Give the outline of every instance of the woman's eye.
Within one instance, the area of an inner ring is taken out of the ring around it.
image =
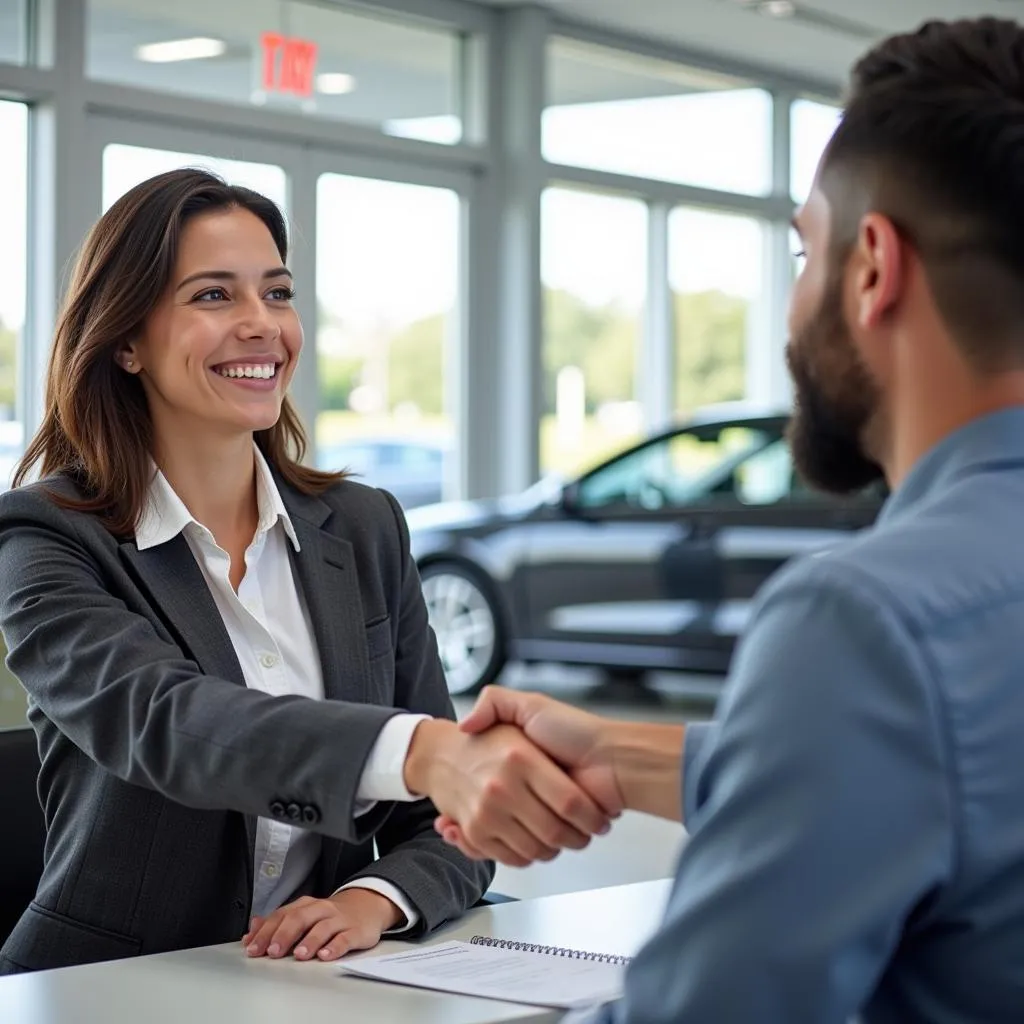
[[[222,301],[226,299],[227,295],[224,289],[218,287],[208,289],[196,295],[193,301],[199,301],[203,302],[210,301]]]
[[[277,301],[291,301],[295,296],[294,290],[285,286],[279,286],[271,290],[268,294],[268,298]]]

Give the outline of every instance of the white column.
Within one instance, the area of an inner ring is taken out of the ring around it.
[[[540,7],[524,7],[501,12],[492,35],[489,76],[491,172],[481,183],[470,228],[470,306],[468,312],[468,342],[463,377],[465,413],[463,423],[467,491],[472,497],[518,491],[536,480],[539,472],[538,436],[542,394],[541,355],[540,200],[545,181],[541,147],[541,121],[545,100],[545,47],[549,15]]]
[[[675,412],[676,343],[672,291],[669,280],[669,226],[670,206],[662,202],[653,202],[648,207],[647,287],[644,324],[638,361],[638,380],[644,427],[655,431],[670,422]]]
[[[788,221],[779,220],[767,225],[763,247],[762,300],[753,307],[751,328],[748,333],[747,360],[747,398],[775,406],[788,406],[791,400],[791,388],[785,361],[785,348],[788,338],[787,314],[792,280],[792,257],[790,246]],[[779,200],[789,203],[791,151],[790,112],[792,97],[789,93],[776,92],[773,96],[772,165],[772,195]]]
[[[28,273],[29,290],[23,350],[20,355],[19,398],[28,439],[41,421],[46,370],[57,312],[65,289],[72,262],[84,236],[101,211],[101,170],[97,151],[87,145],[84,101],[86,16],[84,0],[52,0],[39,6],[36,36],[39,62],[54,69],[55,87],[54,96],[32,108],[29,178]]]

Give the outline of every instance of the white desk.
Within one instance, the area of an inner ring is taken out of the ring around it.
[[[337,964],[246,958],[240,942],[98,964],[0,978],[0,1021],[4,1024],[274,1024],[300,1020],[441,1024],[495,1024],[508,1021],[549,1022],[559,1019],[557,1013],[528,1006],[450,995],[341,976]],[[469,938],[476,934],[632,956],[658,926],[669,894],[669,879],[535,899],[478,909],[431,936],[428,942]],[[406,943],[384,942],[368,956],[410,948]]]

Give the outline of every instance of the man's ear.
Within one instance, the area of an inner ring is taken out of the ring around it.
[[[861,219],[855,251],[855,314],[857,323],[864,328],[875,328],[901,299],[905,287],[904,242],[890,219],[880,213],[868,213]]]

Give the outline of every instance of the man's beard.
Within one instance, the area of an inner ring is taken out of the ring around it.
[[[830,280],[819,308],[807,324],[795,334],[787,347],[786,356],[794,387],[794,413],[787,431],[795,468],[811,487],[831,493],[844,495],[859,491],[883,477],[881,466],[864,451],[864,433],[880,408],[879,387],[858,355],[842,312],[841,275],[835,274]]]

